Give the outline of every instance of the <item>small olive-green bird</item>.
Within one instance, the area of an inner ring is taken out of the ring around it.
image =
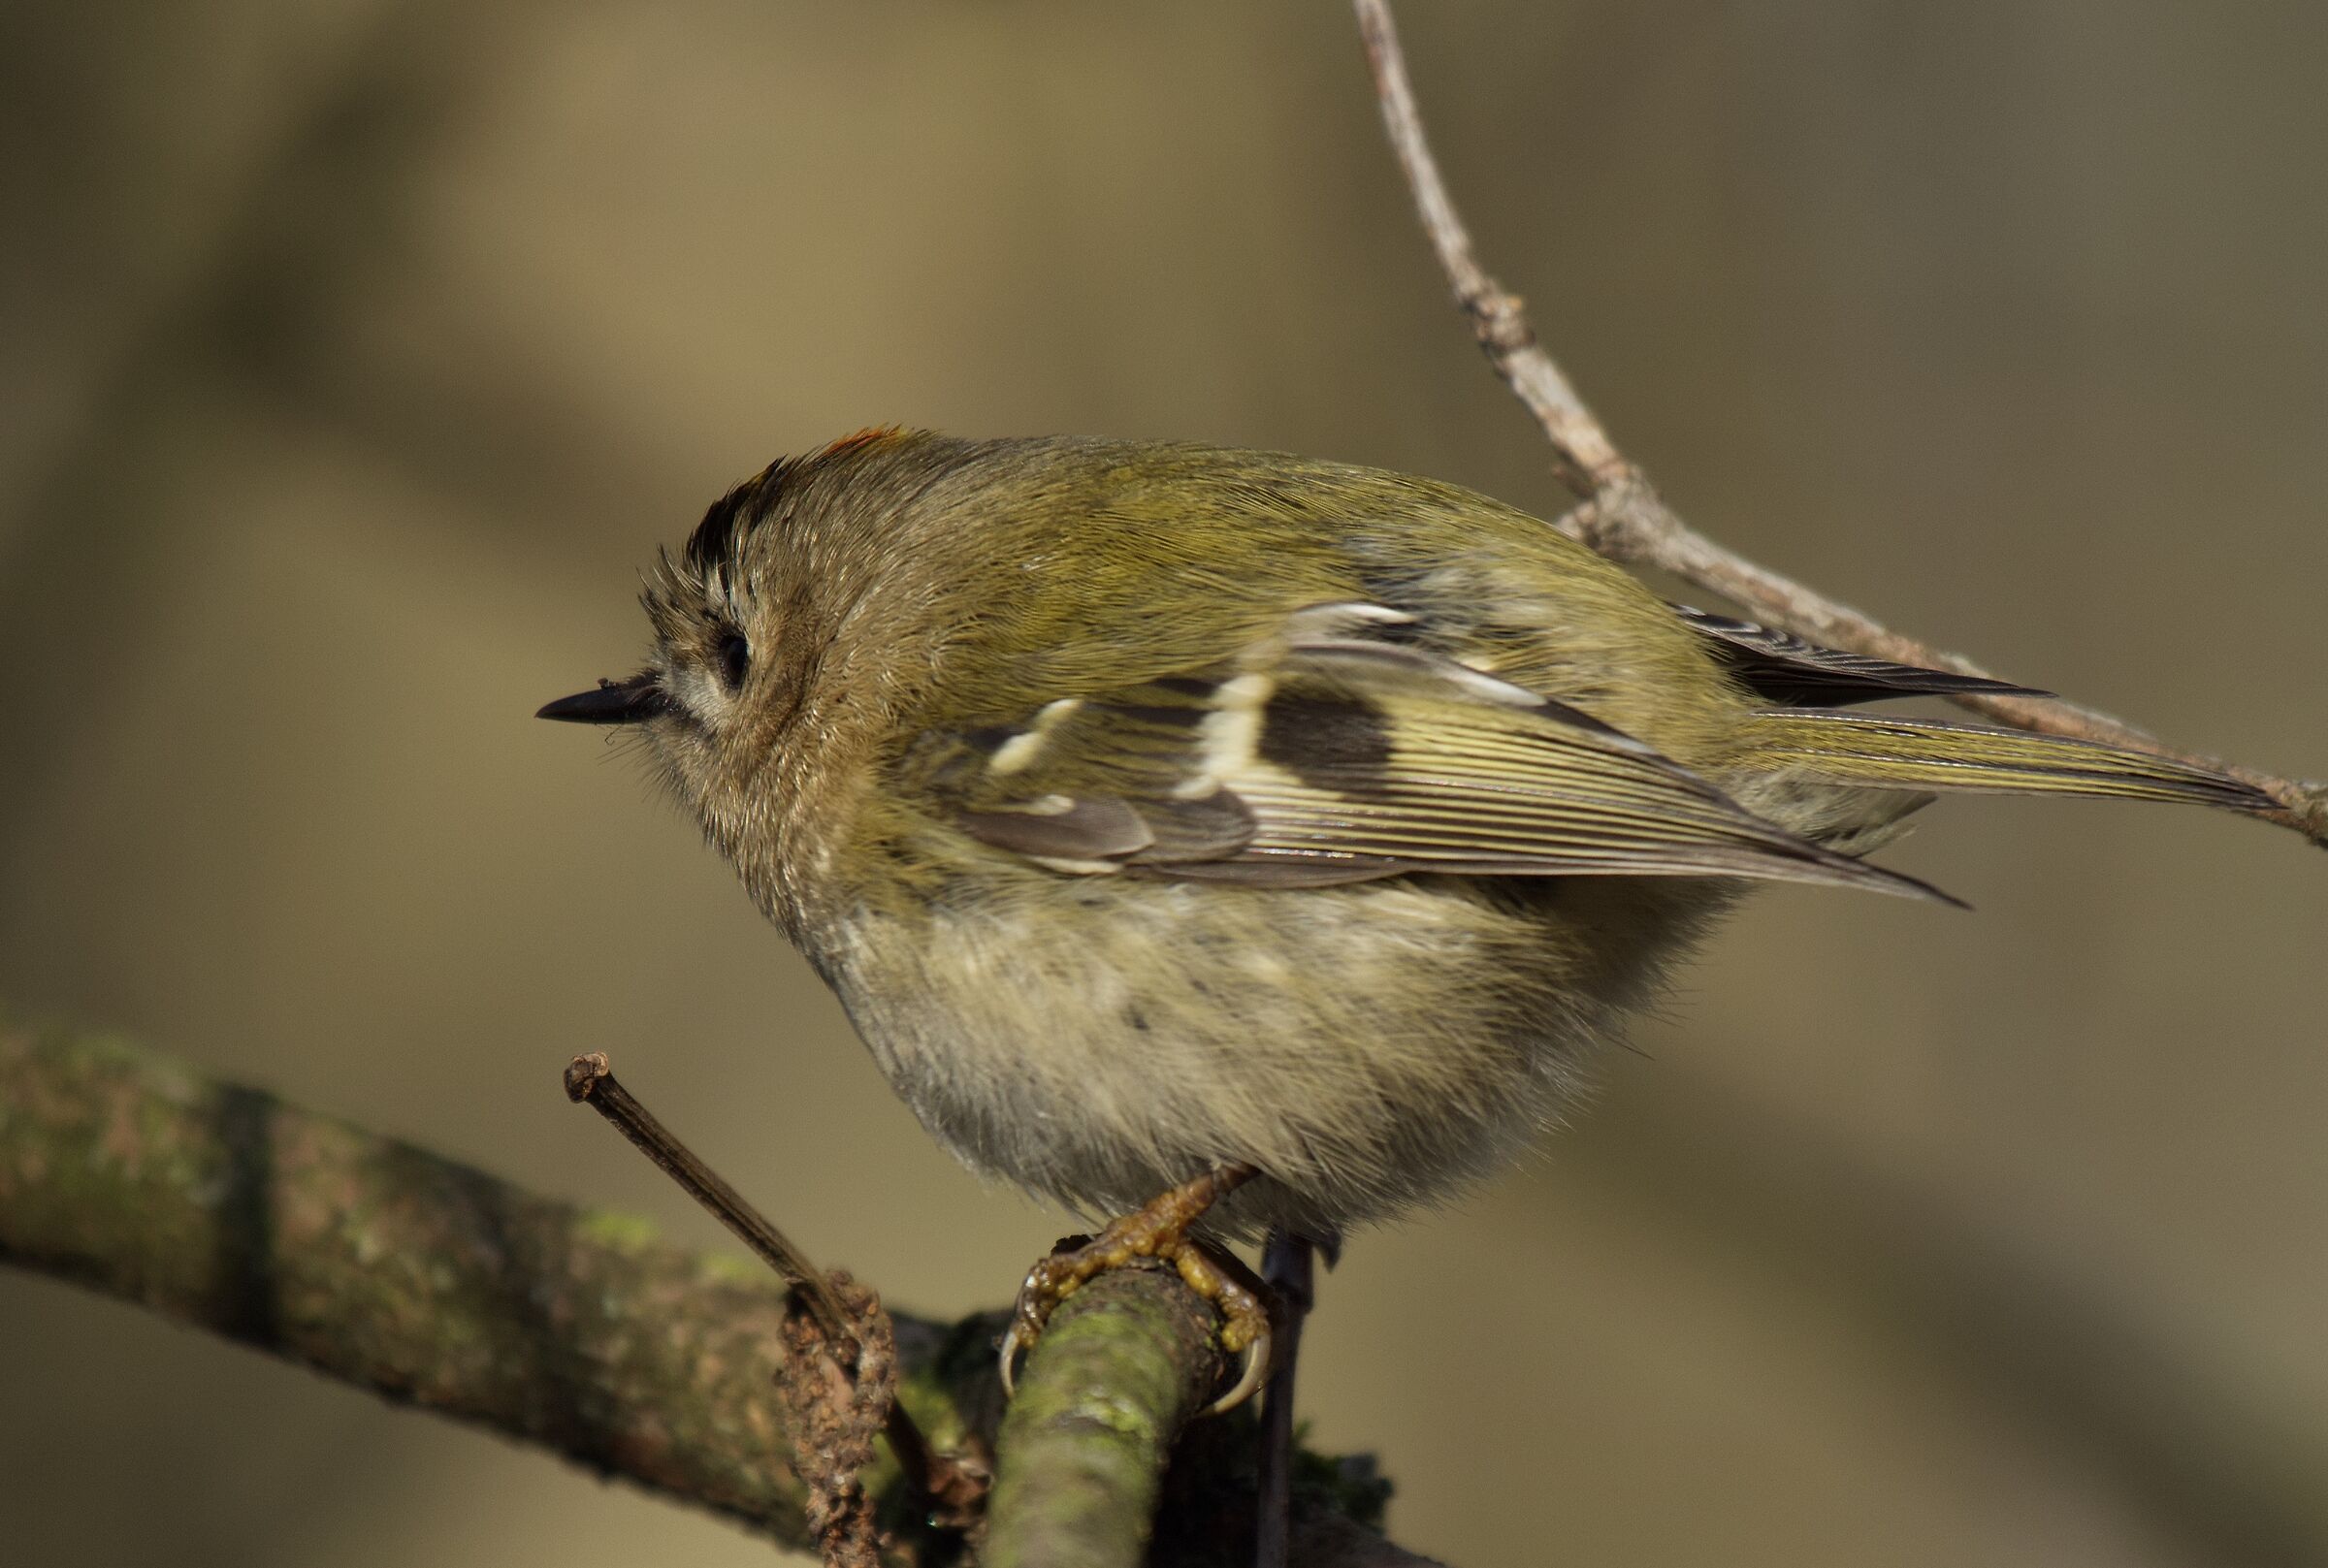
[[[836,992],[888,1078],[930,1132],[966,1163],[1093,1216],[1141,1213],[1102,1237],[1121,1252],[1172,1251],[1199,1210],[1216,1235],[1286,1234],[1319,1241],[1442,1199],[1510,1157],[1555,1116],[1681,949],[1751,881],[1780,880],[1939,898],[1928,885],[1862,861],[1939,789],[2109,796],[2266,811],[2272,803],[2241,782],[2150,754],[2014,731],[1843,711],[1874,697],[2023,688],[1840,653],[1665,601],[1537,519],[1451,484],[1283,455],[1086,438],[968,440],[885,430],[774,466],[724,496],[644,591],[655,638],[643,674],[547,706],[544,717],[637,726],[661,774],[758,901]]]

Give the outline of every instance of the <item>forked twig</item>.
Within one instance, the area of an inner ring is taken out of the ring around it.
[[[1561,478],[1582,502],[1554,526],[1611,559],[1653,565],[1739,604],[1767,624],[1835,647],[1915,665],[1988,676],[1974,661],[1916,640],[1710,540],[1678,518],[1625,457],[1536,338],[1519,298],[1506,292],[1478,261],[1471,235],[1458,215],[1425,137],[1387,0],[1353,0],[1387,132],[1427,236],[1489,360],[1547,434]],[[2281,808],[2263,816],[2328,848],[2328,784],[2293,779],[2167,745],[2147,731],[2099,710],[2059,700],[1958,692],[1948,699],[2013,727],[2146,751],[2226,773],[2264,791]]]

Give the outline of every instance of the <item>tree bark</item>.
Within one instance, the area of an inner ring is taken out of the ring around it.
[[[65,1277],[382,1394],[538,1445],[593,1469],[722,1513],[789,1546],[804,1546],[803,1496],[779,1394],[787,1288],[753,1263],[668,1246],[638,1219],[541,1198],[424,1150],[292,1105],[113,1038],[0,1026],[0,1261]],[[1138,1562],[1164,1461],[1188,1411],[1188,1388],[1210,1388],[1215,1365],[1208,1312],[1172,1275],[1143,1269],[1081,1292],[1028,1360],[998,1464],[1024,1509],[997,1503],[997,1538],[1024,1562]],[[988,1312],[949,1324],[896,1316],[897,1392],[937,1448],[977,1450],[990,1441],[1003,1407],[992,1353],[1002,1315]],[[1333,1508],[1333,1492],[1313,1494],[1298,1528],[1299,1560],[1324,1568],[1422,1563]],[[940,1559],[955,1550],[917,1521],[886,1450],[867,1475],[899,1562]],[[1060,1556],[1058,1520],[1073,1520],[1077,1539],[1129,1544],[1130,1555]],[[1210,1560],[1177,1546],[1158,1561]],[[1174,1542],[1211,1536],[1176,1528]]]

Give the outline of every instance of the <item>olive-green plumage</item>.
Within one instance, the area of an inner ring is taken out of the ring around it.
[[[1995,685],[1853,656],[1661,601],[1613,565],[1526,515],[1452,485],[1280,455],[1066,438],[981,442],[875,432],[773,468],[727,496],[647,590],[657,641],[645,675],[547,709],[552,716],[640,722],[663,775],[761,905],[832,984],[889,1079],[930,1130],[968,1162],[1091,1213],[1116,1212],[1221,1161],[1259,1168],[1218,1221],[1238,1232],[1275,1222],[1318,1238],[1441,1196],[1517,1149],[1574,1094],[1590,1051],[1652,994],[1663,966],[1750,880],[1805,880],[1929,896],[1930,888],[1859,860],[1934,790],[1960,788],[2183,799],[2253,812],[2270,804],[2235,781],[2149,755],[2009,731],[1832,712],[1836,704]]]

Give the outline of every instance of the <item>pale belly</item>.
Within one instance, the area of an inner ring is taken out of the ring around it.
[[[1442,1198],[1509,1159],[1576,1097],[1586,1060],[1650,989],[1660,963],[1727,895],[1724,883],[1580,879],[1530,883],[1407,878],[1327,889],[1261,890],[1172,881],[1035,875],[982,894],[972,905],[851,920],[824,967],[887,1076],[930,1132],[968,1164],[1096,1217],[1128,1210],[1214,1162],[1253,1164],[1266,1178],[1237,1196],[1218,1228],[1240,1234],[1279,1223],[1320,1237]]]

